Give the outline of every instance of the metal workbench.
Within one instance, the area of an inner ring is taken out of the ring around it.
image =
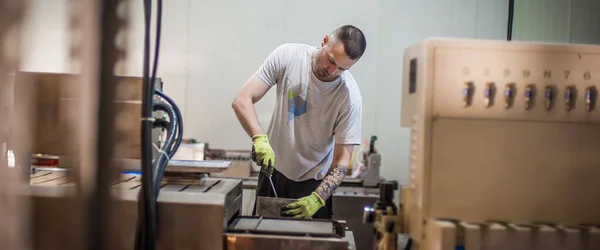
[[[158,249],[224,249],[228,246],[245,248],[252,245],[254,250],[258,246],[279,246],[292,243],[296,246],[309,246],[313,249],[356,249],[354,233],[346,230],[345,224],[336,225],[337,230],[327,232],[327,227],[320,227],[304,232],[306,228],[319,221],[283,219],[278,223],[274,218],[245,217],[239,214],[242,204],[242,182],[252,183],[252,179],[244,181],[233,178],[207,178],[200,179],[165,178],[159,198],[159,220],[161,232],[158,242]],[[44,249],[59,249],[59,246],[78,246],[82,243],[72,237],[79,238],[80,231],[78,223],[80,215],[72,213],[79,204],[74,195],[76,190],[72,181],[66,171],[39,171],[30,175],[30,182],[33,199],[34,228],[39,232],[55,232],[51,234],[36,233],[35,243],[45,245]],[[132,249],[137,209],[137,196],[140,186],[140,176],[135,174],[124,174],[112,186],[115,201],[110,209],[112,215],[109,219],[119,226],[112,231],[110,244],[118,249]],[[246,226],[232,227],[240,218],[247,221],[264,220],[263,226],[254,228]],[[320,223],[339,223],[335,221],[324,221]],[[285,224],[285,230],[280,229]],[[305,236],[299,237],[293,233]],[[296,225],[295,228],[288,225]]]
[[[375,187],[366,187],[356,186],[356,181],[348,178],[341,186],[337,188],[333,196],[333,204],[334,214],[333,219],[336,220],[346,221],[346,225],[351,232],[352,241],[356,240],[354,247],[357,250],[368,250],[372,249],[373,241],[373,229],[372,225],[362,223],[363,210],[365,206],[371,206],[376,203],[379,196],[379,189]],[[253,176],[246,178],[242,178],[244,191],[242,209],[242,215],[251,215],[254,204],[255,191],[257,184],[258,176]]]

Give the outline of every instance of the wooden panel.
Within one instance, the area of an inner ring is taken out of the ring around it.
[[[454,224],[449,222],[439,221],[431,221],[427,226],[426,232],[428,236],[425,241],[423,249],[450,250],[455,249],[456,243],[456,228]]]
[[[503,250],[507,249],[516,250],[529,250],[533,249],[556,250],[568,249],[571,250],[577,250],[598,249],[598,229],[589,227],[571,228],[557,227],[542,225],[522,225],[491,223],[477,223],[455,222],[432,220],[427,222],[427,234],[422,249],[418,243],[414,249],[423,250],[431,249],[446,250],[462,249],[479,250]]]
[[[76,75],[66,74],[27,72],[19,72],[16,77],[15,92],[31,91],[32,106],[27,113],[38,120],[33,124],[29,124],[28,130],[34,139],[32,149],[34,153],[58,155],[64,155],[68,153],[66,143],[71,142],[68,138],[75,136],[73,131],[78,131],[73,128],[79,124],[69,124],[70,119],[78,120],[80,115],[77,97],[77,86],[73,79]],[[115,157],[124,158],[140,158],[141,154],[140,145],[141,135],[139,123],[141,116],[142,82],[142,78],[136,77],[119,77],[116,89],[115,103],[117,112],[117,117],[115,138],[116,142]],[[159,85],[160,90],[163,85]]]
[[[570,225],[577,225],[581,223],[600,223],[600,196],[598,196],[600,173],[597,169],[600,160],[598,156],[600,133],[597,126],[551,123],[533,123],[439,119],[433,125],[432,144],[433,148],[431,172],[428,174],[430,191],[430,216],[436,218],[452,218],[477,221],[488,220],[497,220],[519,222],[542,221]]]

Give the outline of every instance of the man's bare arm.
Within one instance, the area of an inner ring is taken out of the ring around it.
[[[253,74],[244,84],[236,96],[232,104],[232,108],[234,109],[235,113],[243,128],[250,137],[259,134],[265,134],[259,122],[254,105],[257,102],[267,93],[270,88],[268,85],[255,74]]]
[[[335,144],[334,153],[332,164],[329,170],[321,183],[315,191],[323,200],[327,200],[331,196],[335,190],[342,182],[347,172],[351,157],[353,151],[354,145]]]

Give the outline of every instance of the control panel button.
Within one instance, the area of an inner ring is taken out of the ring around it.
[[[567,86],[565,89],[565,106],[567,111],[569,111],[573,109],[574,100],[575,96],[575,87],[573,86]]]
[[[535,86],[534,84],[531,84],[527,85],[524,92],[525,98],[525,109],[527,110],[531,110],[529,109],[533,108],[535,95]]]
[[[547,86],[546,86],[544,94],[545,98],[545,109],[547,110],[551,110],[554,104],[555,94],[555,86],[551,85]]]
[[[467,107],[471,105],[472,101],[473,92],[474,86],[473,82],[465,82],[463,85],[463,91],[462,96],[463,96],[462,100],[463,104],[463,107]]]
[[[585,91],[585,103],[586,109],[588,112],[592,111],[595,107],[596,100],[597,96],[597,91],[595,86],[589,86],[591,87],[587,87]]]
[[[493,82],[490,82],[486,83],[484,91],[484,103],[486,108],[492,107],[493,103],[495,89],[495,86]]]
[[[505,85],[504,95],[505,109],[509,109],[513,105],[516,88],[514,83],[510,83]]]

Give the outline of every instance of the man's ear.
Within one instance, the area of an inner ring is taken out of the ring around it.
[[[327,35],[329,34],[325,35],[322,41],[322,42],[321,46],[323,47],[328,43],[329,39],[329,35]]]

